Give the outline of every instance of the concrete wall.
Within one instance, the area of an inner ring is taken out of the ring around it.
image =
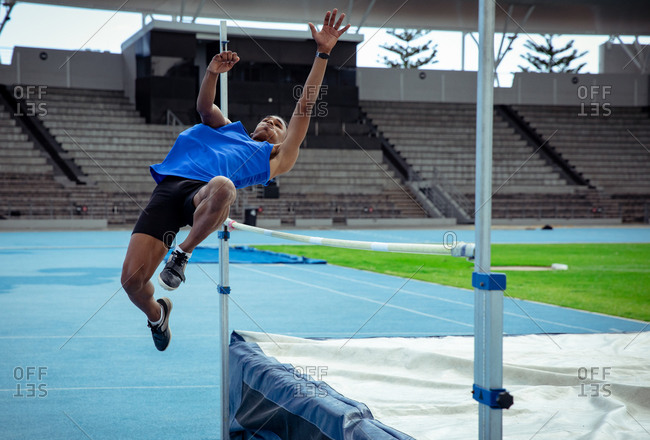
[[[55,87],[71,87],[110,90],[124,90],[122,54],[118,54],[84,51],[75,51],[35,48],[15,47],[11,65],[0,65],[0,83],[11,85],[16,84],[45,85]]]
[[[612,74],[601,75],[585,74],[546,74],[521,72],[515,74],[512,88],[495,88],[495,104],[578,105],[590,106],[593,102],[625,106],[649,106],[648,86],[650,81],[650,75]],[[368,68],[357,68],[357,79],[361,100],[385,100],[472,103],[476,102],[476,72],[400,69]]]
[[[403,69],[373,68],[357,68],[357,84],[360,90],[360,100],[418,101],[469,103],[476,101],[476,72]]]
[[[135,104],[135,98],[136,92],[135,88],[136,78],[136,64],[135,47],[131,46],[127,48],[124,48],[121,55],[122,63],[122,80],[125,94],[129,99],[131,103]]]
[[[132,47],[125,47],[122,54],[15,47],[11,65],[0,65],[0,84],[25,84],[115,90],[124,90],[126,95],[134,101],[135,93],[135,55]],[[650,75],[630,74],[543,74],[522,72],[515,74],[512,88],[495,88],[495,104],[583,105],[588,106],[595,102],[629,106],[650,106],[649,91]],[[476,94],[476,72],[373,68],[357,68],[357,79],[361,100],[387,100],[474,103]]]

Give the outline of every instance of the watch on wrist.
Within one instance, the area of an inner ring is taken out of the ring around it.
[[[316,51],[316,57],[317,57],[328,60],[327,59],[331,56],[330,55],[326,53]]]

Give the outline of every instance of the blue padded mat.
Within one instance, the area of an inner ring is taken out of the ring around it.
[[[268,251],[259,250],[246,246],[229,247],[229,262],[239,264],[326,264],[325,260],[312,259],[304,257]],[[197,247],[192,254],[189,263],[219,263],[219,251],[218,247]],[[166,259],[170,256],[171,250],[166,257]]]

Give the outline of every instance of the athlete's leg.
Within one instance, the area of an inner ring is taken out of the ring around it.
[[[163,241],[144,233],[133,233],[131,238],[123,265],[121,283],[129,298],[137,307],[145,313],[151,322],[157,322],[160,318],[160,304],[154,300],[154,285],[150,280],[157,268],[163,260],[168,250]]]
[[[193,225],[186,239],[179,245],[182,250],[187,253],[191,253],[195,248],[215,230],[219,229],[228,216],[230,211],[230,207],[234,202],[236,198],[236,188],[230,179],[222,176],[218,176],[213,178],[203,187],[196,194],[193,199],[194,206],[196,207],[193,218]]]

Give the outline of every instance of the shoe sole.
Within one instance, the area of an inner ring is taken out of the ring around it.
[[[172,334],[171,330],[169,327],[169,319],[173,305],[172,301],[169,298],[163,297],[156,302],[160,303],[160,300],[164,302],[167,310],[166,311],[165,319],[167,326],[167,330],[169,333],[169,337],[167,345],[164,349],[161,350],[156,347],[161,352],[166,350],[169,346],[171,342]]]
[[[173,291],[177,289],[177,287],[173,287],[169,286],[161,279],[160,274],[158,277],[158,281],[160,286],[167,291]]]

